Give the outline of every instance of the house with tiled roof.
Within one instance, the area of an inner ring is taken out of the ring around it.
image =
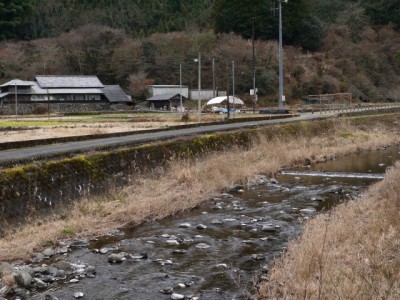
[[[15,100],[21,103],[39,103],[43,102],[60,103],[88,103],[99,102],[115,104],[115,103],[132,104],[132,99],[118,85],[110,86],[104,86],[96,76],[36,76],[34,81],[24,81],[16,79],[0,85],[0,100],[4,103],[14,103]]]

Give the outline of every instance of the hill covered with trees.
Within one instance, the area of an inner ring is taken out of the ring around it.
[[[278,82],[277,49],[278,25],[277,1],[271,0],[124,0],[12,0],[8,1],[0,0],[0,82],[13,78],[30,79],[37,74],[96,74],[106,83],[118,83],[130,90],[136,99],[145,99],[144,85],[151,83],[179,84],[179,63],[183,68],[184,83],[196,88],[197,82],[195,57],[202,52],[202,86],[209,89],[212,84],[212,62],[214,58],[216,83],[220,90],[225,90],[230,80],[231,64],[235,60],[236,92],[248,97],[248,92],[252,85],[252,46],[251,39],[254,28],[256,55],[256,77],[261,99],[276,99]],[[283,5],[283,19],[285,82],[285,93],[289,101],[301,99],[309,94],[323,93],[352,92],[361,99],[400,100],[400,0],[369,0],[355,1],[333,0],[290,0]]]

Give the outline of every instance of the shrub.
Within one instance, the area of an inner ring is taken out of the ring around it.
[[[66,235],[71,236],[75,235],[75,230],[73,228],[66,226],[68,227],[64,227],[61,232],[62,232],[62,234]]]
[[[182,122],[186,122],[186,123],[190,121],[190,117],[188,113],[186,111],[182,116],[181,120]]]
[[[37,104],[34,106],[33,113],[36,114],[44,114],[48,113],[48,109],[47,105],[43,104]]]

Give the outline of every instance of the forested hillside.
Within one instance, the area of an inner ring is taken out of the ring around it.
[[[150,83],[179,84],[179,64],[183,64],[183,83],[195,87],[197,83],[195,57],[202,52],[202,86],[210,89],[212,82],[211,61],[215,59],[217,85],[219,89],[226,89],[230,81],[231,63],[235,61],[236,91],[245,97],[252,85],[252,48],[251,39],[253,32],[256,40],[256,77],[261,99],[276,99],[278,71],[277,63],[278,12],[276,0],[55,0],[0,0],[0,82],[13,78],[32,79],[35,74],[96,74],[106,83],[119,83],[139,100],[145,98],[144,86]],[[285,83],[285,93],[289,101],[301,99],[309,94],[319,93],[352,92],[361,99],[400,100],[400,0],[291,0],[283,4],[283,20]]]

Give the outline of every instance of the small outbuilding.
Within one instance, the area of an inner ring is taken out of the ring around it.
[[[210,99],[207,103],[207,105],[220,105],[225,102],[226,102],[227,98],[227,96],[221,96]],[[244,105],[244,103],[241,99],[237,97],[229,96],[229,104],[242,105]]]
[[[180,106],[180,102],[181,96],[180,94],[163,94],[161,95],[156,95],[151,97],[147,99],[148,103],[148,107],[151,109],[164,110],[179,110]],[[182,104],[187,98],[184,96],[182,96]]]
[[[228,113],[228,105],[227,101],[228,97],[226,96],[220,96],[218,97],[212,98],[212,99],[208,101],[206,105],[209,105],[213,107],[211,107],[211,111],[215,113]],[[244,105],[244,103],[241,99],[237,97],[229,96],[229,112],[234,113],[236,113],[241,112],[236,108]],[[233,107],[236,106],[235,108]]]

